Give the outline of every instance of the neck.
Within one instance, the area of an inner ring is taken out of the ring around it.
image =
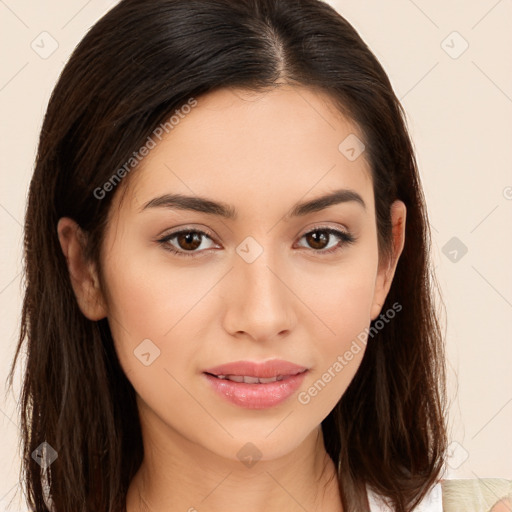
[[[222,510],[228,512],[234,512],[249,507],[252,512],[303,512],[307,510],[311,512],[342,512],[336,469],[325,449],[322,431],[319,425],[293,452],[277,459],[259,460],[249,467],[237,460],[223,458],[188,440],[167,428],[159,431],[154,429],[151,436],[144,435],[144,459],[128,490],[126,505],[126,512],[189,512]]]

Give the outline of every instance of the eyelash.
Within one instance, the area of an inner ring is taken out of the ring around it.
[[[329,227],[317,227],[305,233],[301,237],[301,239],[312,233],[319,232],[328,233],[329,235],[333,235],[341,239],[342,243],[335,246],[327,250],[320,250],[310,249],[314,252],[322,254],[331,254],[339,251],[346,245],[352,244],[358,239],[349,233]],[[184,229],[186,230],[177,231],[166,236],[156,241],[166,250],[178,256],[193,257],[204,251],[188,251],[178,250],[168,243],[169,241],[181,234],[187,233],[185,234],[195,233],[211,239],[213,238],[207,233],[201,230],[195,229]]]

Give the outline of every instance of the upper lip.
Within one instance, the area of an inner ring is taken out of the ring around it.
[[[224,364],[204,370],[204,372],[214,375],[225,375],[250,376],[260,378],[271,378],[279,376],[287,376],[299,374],[307,370],[308,368],[284,360],[275,359],[264,362],[238,361]]]

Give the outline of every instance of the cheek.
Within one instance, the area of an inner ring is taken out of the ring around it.
[[[371,308],[375,292],[376,272],[377,261],[368,253],[364,254],[362,250],[357,252],[349,259],[330,269],[321,277],[315,276],[304,291],[318,319],[324,328],[320,331],[326,333],[322,336],[326,341],[328,347],[337,347],[370,323]]]
[[[199,279],[196,271],[172,262],[163,249],[156,247],[145,247],[142,243],[121,238],[114,250],[110,252],[104,267],[105,279],[108,284],[109,294],[109,314],[114,318],[114,328],[124,335],[129,332],[133,342],[140,338],[153,337],[161,339],[197,304],[213,283],[202,273]]]
[[[156,378],[156,368],[163,369],[170,366],[169,362],[174,361],[174,365],[181,366],[179,361],[186,359],[193,350],[192,343],[169,343],[186,325],[194,307],[211,286],[209,280],[192,283],[190,273],[177,270],[169,271],[169,265],[162,265],[163,258],[152,260],[151,256],[154,251],[142,251],[136,248],[124,247],[120,244],[109,256],[103,267],[108,290],[109,323],[118,357],[126,375],[133,379],[141,379],[141,385],[145,386],[145,375]],[[153,371],[148,373],[145,364],[151,361]],[[130,254],[124,259],[122,254]],[[157,386],[162,383],[153,382]],[[166,380],[165,374],[162,378]]]
[[[193,306],[212,284],[205,282],[196,290],[180,273],[167,271],[167,275],[156,267],[133,257],[122,266],[110,265],[109,286],[110,293],[109,310],[109,321],[115,348],[121,367],[140,398],[154,411],[174,410],[168,405],[174,403],[183,403],[189,398],[178,383],[185,382],[198,347],[192,338],[190,321],[194,313]],[[115,269],[122,269],[119,273]]]
[[[370,256],[363,256],[340,266],[336,273],[331,272],[328,279],[321,280],[325,283],[322,289],[312,287],[311,302],[315,316],[314,323],[316,329],[310,329],[313,341],[314,359],[317,363],[305,385],[305,391],[298,401],[305,405],[315,403],[312,408],[317,410],[320,415],[327,415],[339,400],[356,374],[365,352],[368,328],[371,320],[371,307],[373,300],[377,261]]]

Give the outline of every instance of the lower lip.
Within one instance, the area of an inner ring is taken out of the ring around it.
[[[251,409],[266,409],[277,405],[281,403],[291,396],[301,385],[307,372],[305,371],[297,375],[284,377],[283,380],[269,383],[262,383],[254,384],[240,383],[224,379],[220,379],[209,374],[203,374],[216,392],[228,401],[240,407]]]

